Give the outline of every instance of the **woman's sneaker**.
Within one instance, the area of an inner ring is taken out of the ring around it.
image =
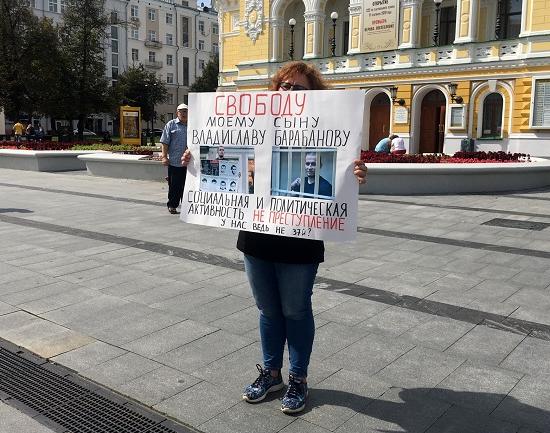
[[[280,390],[285,386],[279,369],[277,377],[272,377],[271,370],[263,369],[258,363],[256,366],[260,373],[257,379],[251,384],[246,387],[242,396],[242,399],[250,403],[256,403],[262,401],[268,393]]]
[[[289,376],[289,381],[287,390],[282,400],[282,404],[281,408],[282,412],[287,413],[296,413],[301,411],[305,408],[305,404],[308,393],[307,383],[300,379],[292,375]]]

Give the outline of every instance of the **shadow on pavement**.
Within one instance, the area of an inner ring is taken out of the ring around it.
[[[532,433],[547,432],[550,425],[550,411],[525,404],[513,397],[503,394],[475,392],[466,392],[435,388],[415,388],[411,389],[391,388],[377,399],[361,396],[343,391],[317,388],[311,388],[306,408],[303,415],[327,405],[344,407],[363,415],[349,420],[344,429],[351,431],[373,431],[389,433],[517,433],[519,426],[529,428],[533,430],[518,430]],[[329,410],[327,414],[333,418],[337,418],[338,414]],[[542,403],[544,396],[539,396]]]
[[[33,211],[26,209],[8,208],[0,208],[0,213],[33,213]]]

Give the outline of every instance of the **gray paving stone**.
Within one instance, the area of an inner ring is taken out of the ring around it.
[[[505,370],[501,368],[488,367],[481,364],[474,364],[468,361],[460,366],[428,394],[432,397],[466,408],[470,408],[485,414],[490,414],[504,399],[519,381],[523,375],[520,373]]]
[[[339,370],[328,378],[310,387],[307,409],[301,418],[317,426],[333,431],[342,425],[357,413],[363,410],[375,400],[389,389],[389,384],[367,375],[347,370]]]
[[[392,336],[400,335],[415,326],[429,320],[433,317],[428,314],[416,311],[408,310],[397,306],[393,306],[384,310],[368,319],[356,325],[355,327],[377,334]]]
[[[154,370],[161,368],[163,365],[156,362],[133,353],[126,353],[81,371],[81,374],[88,378],[107,386],[117,389],[119,385],[122,385]]]
[[[119,348],[100,341],[96,341],[89,344],[59,355],[52,358],[51,360],[78,372],[89,369],[97,365],[127,353],[125,350]]]
[[[523,287],[521,285],[510,280],[505,282],[492,280],[486,280],[466,292],[469,297],[476,299],[490,301],[501,302],[511,297],[515,293]]]
[[[200,430],[206,433],[237,433],[278,432],[289,424],[293,422],[293,418],[283,414],[282,412],[268,409],[263,405],[251,405],[244,402],[241,402],[199,426]]]
[[[430,349],[417,346],[413,349],[394,361],[376,374],[377,378],[385,381],[397,387],[412,388],[429,388],[434,387],[460,366],[466,360],[457,356],[453,356]]]
[[[400,339],[391,339],[373,334],[370,334],[333,355],[325,359],[325,363],[329,366],[343,368],[367,374],[374,374],[414,347],[415,346]]]
[[[18,308],[11,305],[7,304],[3,302],[0,302],[0,315],[2,315],[18,311]]]
[[[455,342],[474,327],[474,324],[466,323],[453,319],[442,317],[435,317],[431,320],[420,324],[402,334],[403,338],[419,344],[423,346],[437,350],[444,350]]]
[[[125,299],[131,301],[151,306],[152,304],[156,304],[166,300],[197,289],[198,287],[194,285],[173,280],[168,281],[170,282],[140,292],[131,294],[124,296]]]
[[[39,423],[27,415],[12,407],[0,401],[0,432],[7,433],[51,433],[54,431]]]
[[[371,404],[360,410],[357,414],[338,429],[336,433],[353,432],[367,432],[371,433],[383,431],[415,433],[422,433],[449,409],[449,404],[432,400],[411,390],[404,390],[397,388],[392,388]]]
[[[141,402],[148,406],[153,406],[171,397],[200,382],[202,380],[168,367],[161,367],[157,369],[145,374],[118,387],[118,391]]]
[[[299,418],[297,418],[290,424],[279,432],[282,433],[329,433],[330,431],[314,424],[308,422]]]
[[[479,412],[456,406],[452,407],[427,430],[426,433],[439,433],[443,432],[448,433],[516,433],[518,428],[517,424],[514,424],[485,415]]]
[[[525,337],[525,336],[499,330],[484,326],[478,325],[447,349],[445,352],[451,355],[481,361],[493,365],[498,365]]]
[[[242,335],[250,331],[258,328],[259,318],[259,313],[257,307],[254,305],[252,306],[216,320],[209,323],[210,325],[224,330],[237,335]]]
[[[205,365],[215,361],[225,356],[253,343],[250,339],[244,338],[240,336],[236,336],[221,330],[204,336],[161,355],[155,359],[160,362],[186,372],[192,372]]]
[[[319,314],[319,318],[350,326],[355,325],[390,307],[385,304],[364,299],[356,298],[351,298],[351,299]]]
[[[153,406],[157,410],[191,425],[197,427],[222,413],[229,408],[237,404],[240,395],[235,393],[235,390],[219,385],[213,385],[207,382],[203,381]]]
[[[507,420],[513,423],[519,423],[525,426],[542,431],[546,431],[550,425],[550,375],[544,375],[540,376],[524,376],[509,394],[494,411],[493,415],[500,419]]]
[[[185,316],[194,311],[199,307],[203,305],[224,297],[229,295],[219,291],[211,290],[205,288],[201,288],[196,290],[189,292],[152,304],[151,307],[162,310],[171,312]]]
[[[233,295],[227,295],[226,297],[220,298],[199,306],[188,313],[188,317],[195,320],[199,320],[203,322],[211,322],[216,320],[246,309],[255,304],[253,299],[248,298],[248,299]]]
[[[520,272],[522,270],[516,267],[495,265],[488,265],[475,273],[476,276],[488,279],[495,280],[506,280],[510,279]]]
[[[550,342],[546,341],[542,341],[531,337],[528,337],[523,340],[501,364],[503,368],[524,372],[533,375],[545,374],[546,375],[550,374]]]
[[[368,334],[368,330],[362,329],[363,328],[350,327],[334,322],[329,322],[318,328],[315,333],[315,337],[312,355],[312,359],[322,360],[352,344]]]
[[[184,321],[149,334],[133,341],[123,344],[122,347],[130,351],[149,357],[155,357],[168,352],[218,330],[217,328],[190,320]]]

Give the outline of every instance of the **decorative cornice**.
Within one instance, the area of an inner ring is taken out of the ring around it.
[[[304,13],[304,18],[306,22],[317,21],[324,21],[326,15],[324,12],[320,11],[310,11]]]
[[[361,14],[362,12],[362,5],[350,5],[348,9],[350,14],[350,15],[357,14]]]

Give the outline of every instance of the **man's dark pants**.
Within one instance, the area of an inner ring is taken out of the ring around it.
[[[187,170],[187,167],[177,167],[169,165],[168,168],[168,182],[169,186],[167,208],[177,208],[182,200]]]

